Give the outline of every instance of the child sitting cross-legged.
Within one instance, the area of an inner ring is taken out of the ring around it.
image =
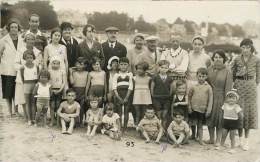
[[[154,142],[158,144],[160,143],[160,140],[163,134],[163,128],[160,121],[159,120],[156,116],[155,113],[154,109],[153,109],[150,107],[146,109],[145,115],[143,119],[141,120],[139,124],[138,123],[137,131],[140,131],[145,138],[146,139],[146,143],[150,143],[151,139],[156,141]]]
[[[65,134],[72,134],[75,123],[75,120],[78,116],[79,118],[80,109],[80,107],[79,103],[75,101],[76,95],[75,91],[72,89],[68,89],[66,92],[66,101],[63,101],[60,105],[58,110],[57,113],[60,117],[62,128],[62,133]],[[66,130],[66,124],[69,124],[69,126],[68,130]]]
[[[174,114],[174,118],[173,120],[169,126],[167,130],[168,135],[169,137],[169,141],[172,142],[173,140],[174,147],[180,147],[180,146],[188,141],[189,133],[190,131],[189,126],[185,120],[183,114],[179,112],[177,112]]]
[[[114,105],[112,103],[108,103],[106,106],[106,113],[103,117],[102,121],[103,129],[102,127],[101,133],[107,135],[111,138],[116,140],[120,140],[121,138],[121,133],[120,128],[121,130],[120,118],[118,114],[113,112]]]
[[[100,105],[99,102],[101,99],[97,97],[93,96],[90,96],[89,99],[90,105],[90,109],[87,111],[86,116],[86,120],[88,125],[87,130],[87,136],[94,136],[96,133],[98,126],[102,123],[103,109],[98,107]]]

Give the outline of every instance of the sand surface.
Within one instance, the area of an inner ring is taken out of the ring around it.
[[[173,148],[172,145],[163,142],[159,145],[153,143],[145,144],[144,142],[133,129],[130,129],[126,136],[123,137],[121,141],[114,141],[105,136],[98,134],[95,138],[89,139],[85,136],[86,128],[77,128],[73,135],[64,135],[60,133],[60,129],[56,127],[48,129],[31,126],[27,126],[22,117],[8,118],[7,115],[6,106],[2,105],[0,109],[1,125],[0,139],[1,159],[4,162],[79,162],[83,161],[92,162],[106,161],[111,162],[185,162],[197,162],[206,161],[215,162],[219,161],[234,162],[255,162],[260,161],[260,131],[256,130],[252,131],[250,140],[251,150],[247,151],[244,151],[239,148],[236,148],[237,153],[232,155],[227,153],[227,149],[218,151],[216,151],[212,145],[201,146],[193,141],[181,148]],[[127,146],[125,142],[134,142],[134,146]],[[207,131],[205,128],[205,141],[208,137]],[[228,139],[226,143],[230,143]]]

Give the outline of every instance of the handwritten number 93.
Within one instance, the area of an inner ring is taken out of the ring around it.
[[[130,142],[128,141],[125,143],[127,147],[134,147],[135,145],[133,141]]]

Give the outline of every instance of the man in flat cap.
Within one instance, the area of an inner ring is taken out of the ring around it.
[[[59,43],[65,46],[66,46],[67,52],[68,66],[69,68],[74,66],[76,62],[78,57],[79,57],[78,45],[78,41],[74,38],[72,36],[72,32],[73,28],[71,23],[69,22],[62,22],[60,26],[61,32],[62,32],[62,36],[60,41]]]
[[[161,55],[161,53],[157,48],[159,38],[155,36],[149,36],[145,39],[146,41],[147,46],[147,50],[145,50],[145,52],[139,55],[137,60],[142,61],[144,61],[148,63],[149,65],[149,71],[148,69],[147,73],[152,76],[157,72],[157,67],[156,65],[160,59]]]
[[[126,57],[127,51],[126,47],[117,40],[117,36],[119,31],[119,29],[115,27],[109,27],[105,29],[106,35],[107,33],[108,40],[106,42],[102,43],[103,53],[104,51],[105,62],[105,66],[104,66],[106,69],[108,61],[112,56],[116,56],[120,58],[125,57]]]

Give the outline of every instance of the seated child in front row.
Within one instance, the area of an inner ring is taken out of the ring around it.
[[[156,117],[154,109],[150,108],[147,108],[145,114],[144,118],[142,119],[138,125],[137,130],[137,131],[141,131],[142,135],[145,137],[146,141],[146,143],[150,143],[150,139],[155,140],[155,143],[159,144],[160,142],[160,140],[163,134],[163,128],[159,119]]]
[[[68,89],[66,92],[66,101],[63,101],[60,105],[58,110],[57,113],[60,117],[62,128],[62,133],[65,134],[72,134],[75,123],[76,118],[79,117],[80,110],[80,106],[78,102],[75,101],[76,95],[75,91],[72,89]],[[69,124],[69,126],[68,130],[66,130],[66,124]]]
[[[174,145],[174,147],[180,147],[182,143],[183,144],[187,142],[188,142],[189,134],[190,131],[189,126],[185,120],[183,114],[179,112],[176,112],[174,115],[174,119],[169,126],[167,130],[169,138],[170,138],[170,142],[173,141]]]
[[[120,118],[118,114],[113,112],[114,105],[112,103],[108,103],[106,106],[106,113],[103,117],[102,121],[103,129],[102,128],[101,133],[107,135],[111,138],[116,140],[120,140],[121,138],[121,133],[120,128],[121,130]]]
[[[227,92],[226,96],[226,100],[223,106],[222,105],[223,113],[223,129],[221,142],[221,146],[223,146],[227,136],[229,132],[230,134],[231,148],[228,152],[232,154],[233,153],[235,153],[235,149],[234,151],[235,145],[235,137],[236,131],[239,127],[239,124],[243,117],[242,109],[241,108],[237,103],[238,99],[239,101],[239,95],[234,90],[230,90],[232,91]],[[216,149],[220,149],[219,144],[215,144],[217,145]]]
[[[99,103],[100,99],[99,98],[94,96],[90,96],[89,99],[90,105],[90,109],[87,111],[86,116],[86,120],[88,125],[87,128],[87,136],[94,136],[96,133],[98,126],[102,123],[103,109],[98,107],[100,102]]]
[[[50,76],[49,72],[46,70],[42,70],[40,73],[39,80],[35,87],[34,86],[33,94],[36,99],[36,115],[35,124],[33,125],[37,126],[40,119],[43,119],[43,127],[46,127],[47,116],[47,112],[50,106],[51,85],[49,82]],[[44,118],[41,118],[42,117]]]
[[[197,72],[198,83],[192,87],[189,91],[189,111],[191,114],[190,122],[192,130],[192,138],[195,139],[195,135],[196,125],[198,132],[199,144],[204,145],[206,145],[205,144],[202,139],[203,139],[203,125],[208,117],[210,116],[212,108],[213,100],[213,94],[211,86],[206,82],[207,77],[208,73],[206,68],[199,68]]]

